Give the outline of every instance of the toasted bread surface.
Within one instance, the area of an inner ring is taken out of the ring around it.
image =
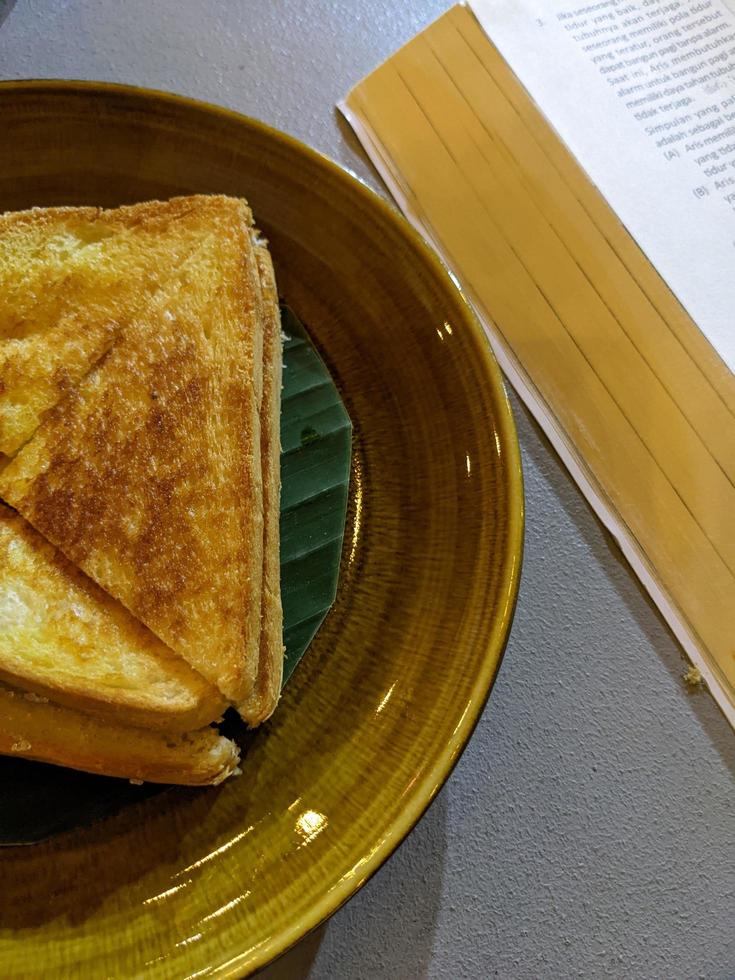
[[[97,586],[16,513],[0,503],[0,681],[49,697],[57,702],[129,724],[182,732],[201,727],[220,717],[226,705],[218,691],[139,622],[122,605]]]
[[[251,692],[258,671],[263,560],[261,444],[257,381],[263,363],[262,330],[248,208],[243,202],[217,198],[219,205],[217,228],[150,299],[144,311],[123,327],[111,349],[45,418],[33,437],[0,472],[0,495],[72,561],[233,702],[238,704]]]
[[[221,197],[197,196],[128,206],[110,210],[91,208],[50,208],[0,215],[0,452],[11,455],[30,438],[46,412],[100,359],[124,324],[137,314],[207,234],[211,234],[230,205]]]
[[[213,727],[185,734],[173,735],[120,725],[68,708],[40,701],[34,696],[0,685],[0,754],[46,762],[99,774],[136,780],[196,786],[219,783],[236,770],[239,752],[233,742],[219,735]]]
[[[256,726],[271,715],[279,700],[283,670],[283,634],[280,583],[280,419],[282,376],[282,347],[281,324],[275,275],[270,255],[264,242],[255,246],[256,258],[261,285],[263,316],[263,390],[261,406],[261,459],[263,478],[263,510],[264,514],[263,575],[261,598],[261,628],[258,673],[252,692],[237,708],[248,725]]]

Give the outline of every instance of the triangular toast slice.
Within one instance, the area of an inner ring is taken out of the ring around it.
[[[110,347],[122,326],[142,310],[168,277],[217,226],[223,212],[229,213],[230,203],[222,197],[198,196],[104,210],[90,207],[37,209],[0,215],[0,455],[12,455],[32,436],[42,417],[77,383]]]
[[[212,728],[174,735],[116,724],[69,708],[41,701],[35,696],[0,685],[0,754],[46,762],[99,774],[143,781],[189,785],[217,784],[236,771],[239,755],[236,745]]]
[[[283,669],[283,635],[280,584],[280,423],[283,354],[279,305],[273,265],[265,243],[256,243],[256,258],[261,284],[263,319],[263,386],[260,436],[263,483],[263,575],[261,599],[261,627],[258,674],[252,692],[237,708],[248,725],[257,726],[273,713],[280,697]]]
[[[263,357],[259,285],[251,239],[251,215],[244,202],[219,198],[223,203],[216,230],[153,296],[145,310],[122,328],[116,342],[89,374],[54,407],[32,438],[0,472],[0,495],[71,560],[236,705],[250,694],[258,671],[263,560],[263,519],[259,412]]]
[[[170,733],[192,731],[219,718],[227,706],[218,691],[140,623],[125,608],[91,581],[16,513],[0,503],[0,680],[65,705],[129,725],[162,729]]]

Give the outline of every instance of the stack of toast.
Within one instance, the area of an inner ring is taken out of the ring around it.
[[[283,661],[279,552],[281,328],[272,262],[245,201],[219,196],[195,196],[105,210],[86,208],[37,209],[0,216],[0,752],[130,779],[198,785],[220,782],[237,768],[238,748],[213,727],[230,705],[253,727],[273,713],[280,691]]]

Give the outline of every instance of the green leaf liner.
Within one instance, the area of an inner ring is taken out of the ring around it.
[[[281,509],[281,583],[284,618],[284,684],[289,678],[324,619],[336,596],[348,497],[351,449],[351,423],[336,387],[328,371],[293,312],[285,307],[281,311],[284,336],[284,361],[281,424],[281,456],[282,478]]]
[[[281,582],[283,605],[285,658],[283,684],[287,682],[333,604],[336,595],[348,497],[351,448],[351,424],[335,384],[296,315],[286,306],[280,308],[284,338],[284,361],[281,424],[282,453],[281,538]],[[76,826],[85,824],[168,789],[155,784],[133,785],[126,780],[103,777],[21,759],[0,756],[0,845],[30,844]],[[245,754],[248,738],[244,725],[229,712],[222,731],[239,742]]]

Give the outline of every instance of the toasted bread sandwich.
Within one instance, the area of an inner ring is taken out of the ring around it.
[[[258,673],[252,691],[237,707],[241,715],[253,728],[268,718],[277,705],[281,689],[284,656],[281,594],[280,589],[280,419],[282,376],[282,346],[280,312],[273,265],[265,243],[256,243],[256,260],[260,277],[263,312],[263,384],[260,437],[263,491],[264,528],[263,533],[263,567],[261,601],[261,624]]]
[[[228,199],[201,196],[104,210],[93,208],[50,208],[0,215],[0,454],[11,455],[30,438],[46,412],[87,373],[111,345],[122,327],[141,311],[172,274],[231,209]]]
[[[190,785],[217,784],[237,770],[238,754],[235,744],[212,728],[176,735],[117,724],[74,709],[53,704],[18,690],[0,686],[0,754],[46,762],[99,774],[151,782]]]
[[[0,497],[18,512],[0,506],[0,625],[0,744],[0,751],[128,778],[199,784],[220,780],[235,768],[237,749],[207,726],[232,702],[252,726],[270,715],[279,697],[283,656],[278,553],[281,336],[273,269],[265,245],[257,242],[246,202],[220,197],[196,197],[110,210],[54,209],[1,217],[0,304]]]
[[[262,385],[262,326],[248,208],[234,200],[228,214],[220,215],[217,228],[157,292],[143,312],[126,325],[105,357],[50,411],[32,438],[0,472],[0,496],[72,561],[235,704],[244,699],[254,686],[259,663],[263,530],[259,395]]]
[[[0,503],[0,680],[66,705],[127,724],[181,733],[205,726],[221,716],[227,704],[219,692],[140,623],[123,606],[97,586],[18,515]]]

